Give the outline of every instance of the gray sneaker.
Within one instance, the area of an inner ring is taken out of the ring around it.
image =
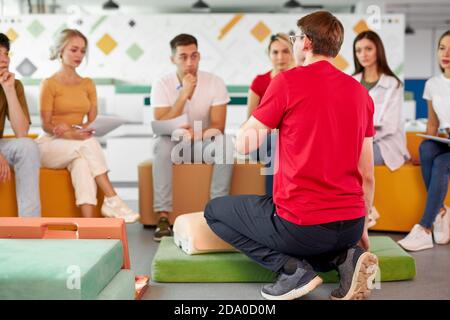
[[[271,300],[291,300],[299,298],[314,290],[317,287],[322,284],[323,280],[312,270],[307,270],[302,262],[298,262],[296,271],[292,274],[281,273],[275,283],[264,285],[261,291],[261,295],[266,299]]]
[[[340,287],[331,292],[331,299],[336,300],[360,300],[368,298],[373,288],[373,284],[378,270],[378,260],[377,256],[367,251],[358,246],[348,249],[345,261],[337,266],[340,277]]]

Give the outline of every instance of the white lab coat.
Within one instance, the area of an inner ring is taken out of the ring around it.
[[[387,167],[392,171],[401,167],[410,157],[408,150],[407,151],[405,128],[403,116],[403,108],[404,92],[402,84],[399,86],[397,81],[394,77],[382,74],[378,82],[369,92],[374,102],[375,109],[374,116],[374,124],[376,132],[374,139],[374,143],[378,145],[383,159]],[[354,75],[355,79],[360,82],[362,77],[362,73]]]

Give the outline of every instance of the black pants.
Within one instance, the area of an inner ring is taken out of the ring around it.
[[[334,222],[320,225],[302,226],[287,221],[278,216],[271,196],[241,195],[216,198],[208,203],[205,209],[205,217],[210,228],[221,238],[264,267],[278,273],[290,257],[298,258],[307,262],[317,271],[324,272],[335,268],[335,260],[352,246],[356,245],[361,238],[364,226],[364,217],[353,220]]]

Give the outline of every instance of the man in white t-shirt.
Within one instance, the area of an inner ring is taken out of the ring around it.
[[[231,179],[233,164],[233,146],[230,138],[225,139],[224,135],[226,115],[226,107],[230,99],[225,85],[222,79],[210,73],[198,70],[200,57],[196,38],[187,34],[179,34],[170,43],[172,52],[171,61],[176,67],[176,72],[165,75],[153,83],[151,95],[151,104],[154,109],[154,116],[156,120],[169,120],[186,113],[189,120],[189,125],[186,129],[182,142],[172,140],[171,136],[159,136],[155,141],[153,171],[154,210],[160,217],[155,231],[154,240],[159,241],[164,236],[172,235],[167,215],[172,211],[172,163],[180,163],[179,157],[185,163],[207,161],[201,157],[204,151],[213,149],[213,160],[214,166],[210,192],[210,198],[228,195]]]

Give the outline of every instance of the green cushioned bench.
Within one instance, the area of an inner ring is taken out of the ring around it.
[[[272,282],[275,278],[275,274],[268,270],[260,266],[241,253],[212,253],[196,255],[188,255],[175,245],[172,237],[164,237],[152,262],[152,280],[158,282],[268,282]],[[381,272],[381,281],[388,281],[407,280],[415,277],[415,260],[394,242],[390,237],[378,236],[376,237],[371,237],[371,251],[375,253],[379,259],[379,265]],[[336,271],[321,273],[322,278],[326,282],[338,282],[338,275]]]
[[[87,240],[25,239],[0,239],[0,299],[68,299],[134,299],[134,276],[130,270],[121,270],[123,263],[123,251],[121,241],[117,240]]]

